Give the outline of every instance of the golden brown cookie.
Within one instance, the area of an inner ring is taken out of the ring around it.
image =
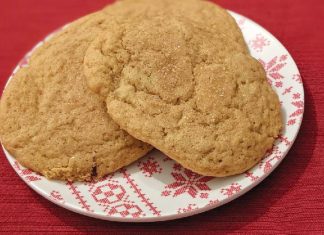
[[[143,21],[148,21],[156,16],[169,17],[177,17],[194,24],[203,31],[207,30],[216,38],[215,44],[223,43],[223,45],[218,45],[219,50],[233,50],[244,53],[249,53],[243,38],[241,32],[234,19],[222,8],[208,1],[196,0],[161,0],[157,1],[147,0],[123,0],[116,3],[113,7],[109,6],[104,9],[105,14],[110,16],[113,20],[110,26],[110,31],[113,31],[113,37],[106,40],[118,40],[123,34],[124,27],[120,25],[131,26],[137,25]],[[104,97],[106,97],[111,85],[111,81],[105,77],[110,73],[114,73],[116,68],[114,64],[118,63],[122,64],[126,58],[121,55],[108,65],[106,60],[108,57],[102,56],[101,53],[88,53],[85,59],[85,67],[84,71],[86,75],[88,86],[95,92],[100,94]],[[114,53],[123,46],[121,41],[111,52]],[[161,21],[156,27],[164,27],[168,22]],[[208,47],[203,49],[208,53]],[[218,54],[219,59],[222,55]],[[109,45],[108,41],[105,45]],[[160,35],[155,36],[160,38]],[[126,15],[130,17],[123,17]]]
[[[255,165],[272,145],[282,126],[279,101],[277,96],[267,82],[265,73],[261,65],[247,53],[246,47],[241,45],[241,39],[229,36],[237,34],[229,31],[225,19],[214,28],[204,26],[201,22],[173,14],[163,14],[143,20],[124,23],[112,30],[104,32],[98,39],[93,41],[87,51],[84,62],[88,83],[93,90],[106,97],[107,111],[120,126],[133,136],[156,147],[172,158],[193,171],[205,175],[222,177],[241,173]]]
[[[5,90],[1,100],[0,109],[0,132],[1,140],[6,149],[23,165],[49,178],[67,180],[89,180],[94,176],[101,177],[131,163],[146,154],[152,147],[147,144],[135,139],[124,131],[107,115],[105,103],[99,96],[87,88],[83,72],[83,57],[91,41],[96,38],[97,34],[108,27],[110,19],[104,13],[95,13],[76,21],[43,45],[34,52],[28,67],[22,69],[14,75]]]

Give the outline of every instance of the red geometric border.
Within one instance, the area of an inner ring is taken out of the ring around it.
[[[120,171],[123,175],[127,182],[130,186],[130,188],[133,188],[135,193],[139,196],[137,197],[142,199],[141,200],[145,205],[145,206],[149,208],[149,210],[153,212],[153,214],[157,216],[161,216],[161,211],[157,209],[157,207],[151,202],[150,202],[149,198],[145,197],[147,195],[145,195],[134,181],[135,180],[131,178],[129,173],[127,173],[126,169],[121,169]]]

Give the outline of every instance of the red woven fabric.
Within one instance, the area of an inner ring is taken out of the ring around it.
[[[242,233],[257,234],[261,233],[320,234],[324,234],[324,159],[323,137],[324,123],[324,93],[322,89],[324,85],[324,32],[323,28],[324,0],[219,0],[219,4],[244,15],[259,23],[275,35],[288,49],[296,61],[303,78],[306,96],[305,112],[303,124],[296,142],[283,162],[265,181],[245,195],[226,205],[208,212],[188,218],[168,222],[144,224],[117,223],[93,219],[73,213],[57,206],[38,195],[25,184],[13,170],[1,151],[0,156],[0,232],[42,234],[49,232],[80,233],[95,232],[116,233],[154,234],[170,232],[181,234],[194,233],[203,234],[216,232],[221,233]],[[50,32],[62,25],[83,15],[101,8],[110,1],[100,0],[0,0],[0,89],[2,90],[10,73],[20,59],[35,43],[39,41]]]

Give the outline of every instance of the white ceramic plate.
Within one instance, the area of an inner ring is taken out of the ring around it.
[[[138,222],[158,221],[175,219],[200,213],[220,206],[242,195],[258,184],[276,168],[287,153],[294,141],[301,125],[304,108],[304,95],[301,77],[294,61],[288,52],[280,42],[266,30],[252,21],[235,13],[231,12],[241,28],[252,55],[264,65],[269,81],[280,98],[285,124],[284,129],[274,147],[257,166],[243,174],[231,177],[221,178],[204,177],[185,169],[159,151],[155,150],[135,163],[117,172],[106,177],[98,182],[84,183],[73,183],[49,180],[19,165],[11,155],[5,151],[7,158],[19,176],[33,189],[42,196],[56,204],[72,211],[89,216],[106,220]],[[31,51],[19,64],[14,72],[20,68],[27,65]],[[44,43],[40,42],[36,47]]]

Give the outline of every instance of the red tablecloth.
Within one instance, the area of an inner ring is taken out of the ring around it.
[[[70,232],[85,233],[91,231],[95,232],[118,233],[153,234],[169,232],[182,233],[196,232],[202,234],[215,232],[224,233],[263,233],[324,234],[324,135],[324,93],[322,89],[324,85],[324,0],[219,0],[219,4],[244,15],[259,23],[275,35],[287,48],[291,53],[298,65],[303,78],[306,96],[306,100],[304,120],[298,137],[290,152],[282,163],[265,181],[245,195],[226,205],[208,212],[188,218],[169,222],[142,224],[119,223],[97,220],[73,213],[57,206],[38,195],[19,179],[1,152],[0,161],[0,232],[21,233]],[[101,8],[110,1],[102,0],[0,0],[0,89],[2,90],[9,75],[14,67],[24,54],[37,42],[50,32],[62,25],[83,15]]]

